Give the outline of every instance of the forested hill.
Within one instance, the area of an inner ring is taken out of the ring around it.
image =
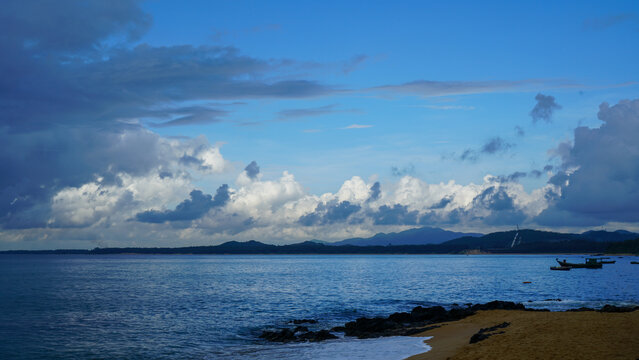
[[[142,248],[138,247],[120,248],[97,248],[90,250],[74,250],[4,251],[0,252],[6,254],[221,254],[385,254],[455,254],[479,251],[485,253],[505,254],[512,253],[639,253],[639,235],[625,232],[603,232],[599,238],[591,235],[561,233],[532,230],[520,230],[514,243],[516,231],[498,232],[478,237],[467,236],[437,244],[379,246],[331,245],[310,241],[287,245],[272,245],[254,241],[241,242],[233,241],[214,246],[201,246],[170,248]],[[627,240],[628,234],[633,234],[635,238]],[[620,238],[624,241],[612,241]]]

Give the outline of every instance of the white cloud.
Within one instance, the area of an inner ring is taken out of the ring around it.
[[[354,124],[350,125],[342,128],[340,128],[345,130],[348,129],[361,129],[373,127],[373,125],[367,125],[357,124]]]

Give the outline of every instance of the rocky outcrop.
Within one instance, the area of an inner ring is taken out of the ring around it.
[[[504,328],[510,325],[507,321],[502,323],[491,327],[486,328],[482,328],[475,334],[470,338],[469,345],[477,342],[482,341],[493,335],[501,334],[505,332],[503,331],[496,332],[496,330]]]

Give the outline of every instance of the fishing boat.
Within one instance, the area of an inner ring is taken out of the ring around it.
[[[572,267],[565,266],[552,266],[551,265],[550,270],[569,271],[571,268]]]
[[[556,259],[560,266],[564,267],[577,268],[588,268],[593,269],[602,268],[602,263],[600,262],[595,258],[587,258],[585,262],[586,263],[581,264],[575,263],[570,263],[565,260],[563,261]]]
[[[602,264],[613,264],[617,262],[614,260],[604,260],[607,259],[611,259],[608,257],[601,257],[596,259]]]

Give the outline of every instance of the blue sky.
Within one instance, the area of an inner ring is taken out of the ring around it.
[[[578,231],[601,227],[639,230],[639,208],[631,203],[639,197],[639,150],[632,140],[638,134],[639,99],[639,4],[635,2],[396,2],[272,2],[152,1],[28,3],[9,1],[2,5],[3,78],[0,123],[1,144],[0,248],[38,248],[137,245],[145,246],[207,244],[233,239],[285,243],[315,238],[329,240],[435,225],[452,230],[491,231],[519,226],[544,229]],[[244,170],[254,160],[256,173]]]
[[[452,179],[465,183],[479,180],[488,172],[528,171],[535,165],[544,167],[548,148],[570,137],[577,124],[597,125],[596,110],[601,102],[633,97],[639,89],[637,85],[614,88],[637,79],[631,65],[639,60],[635,44],[639,24],[635,18],[624,19],[621,15],[635,13],[637,5],[631,2],[606,5],[496,3],[457,2],[444,6],[420,2],[384,3],[305,2],[297,3],[232,2],[216,3],[206,1],[193,4],[187,9],[177,9],[171,3],[149,2],[142,5],[153,15],[155,24],[142,40],[157,46],[185,44],[234,46],[244,54],[263,59],[283,59],[312,64],[300,71],[350,92],[309,99],[249,101],[246,105],[233,107],[233,121],[261,124],[240,129],[233,123],[165,129],[162,134],[205,134],[208,138],[227,142],[224,151],[235,159],[270,164],[274,170],[292,169],[315,192],[334,191],[342,182],[334,173],[350,178],[354,169],[359,176],[377,175],[384,179],[390,178],[392,167],[416,166],[414,170],[430,182]],[[365,91],[371,87],[400,84],[423,79],[437,81],[539,81],[521,91],[480,94],[424,97],[407,94],[378,94]],[[506,138],[517,145],[510,154],[491,164],[459,164],[454,161],[442,161],[442,156],[461,151],[470,145],[477,147],[494,135]],[[529,113],[535,103],[534,96],[538,91],[553,94],[563,106],[550,124],[531,124]],[[278,112],[289,109],[315,109],[329,106],[335,112],[278,122]],[[516,139],[514,126],[521,126],[530,135],[528,139]],[[345,74],[344,64],[359,56],[363,59]],[[338,130],[354,123],[373,126],[360,130]],[[619,22],[605,26],[609,22],[620,16]],[[343,161],[329,161],[341,154]],[[530,182],[526,186],[538,186],[540,181]]]

